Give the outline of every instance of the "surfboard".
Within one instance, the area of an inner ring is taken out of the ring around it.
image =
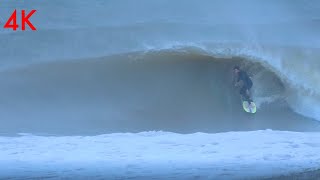
[[[251,106],[249,106],[249,102],[247,101],[242,101],[242,105],[245,112],[246,111],[248,113],[252,113],[252,114],[256,113],[257,110],[256,106],[254,102],[251,103]]]

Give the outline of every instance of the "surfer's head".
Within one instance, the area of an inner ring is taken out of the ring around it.
[[[234,66],[233,71],[236,73],[240,72],[240,67],[238,66]]]

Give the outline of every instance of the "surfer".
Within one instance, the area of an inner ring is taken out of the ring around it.
[[[235,66],[233,69],[234,73],[234,82],[236,87],[240,86],[240,95],[242,96],[243,100],[247,101],[251,104],[253,102],[251,98],[250,97],[250,92],[249,92],[253,84],[253,83],[251,79],[248,75],[246,71],[242,70],[241,70],[239,66]]]

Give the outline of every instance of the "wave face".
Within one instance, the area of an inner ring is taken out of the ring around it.
[[[2,126],[2,131],[8,133],[25,132],[59,134],[93,134],[121,132],[137,132],[155,130],[160,130],[183,133],[198,132],[221,132],[237,130],[275,129],[282,130],[309,131],[320,130],[320,124],[293,112],[288,104],[289,88],[276,73],[258,63],[242,58],[216,58],[202,54],[196,49],[189,48],[172,51],[140,52],[100,58],[46,63],[3,71],[0,80],[3,87],[0,92],[3,96],[0,111],[4,119],[8,119]],[[254,87],[253,96],[259,107],[259,112],[254,116],[250,116],[242,110],[239,94],[232,84],[232,67],[236,64],[241,64],[254,78]]]
[[[159,121],[152,121],[154,125],[170,119],[209,119],[213,117],[224,119],[246,118],[238,113],[238,96],[233,89],[229,87],[229,69],[236,64],[240,64],[252,74],[255,82],[254,95],[260,108],[267,107],[265,112],[272,112],[271,103],[284,102],[282,107],[289,110],[281,117],[304,119],[293,112],[315,119],[320,120],[320,50],[320,3],[315,0],[304,1],[276,0],[261,2],[247,0],[240,3],[236,1],[202,1],[174,2],[166,0],[161,2],[139,1],[139,5],[131,1],[103,1],[95,0],[88,2],[72,0],[66,2],[61,0],[45,3],[35,0],[25,2],[13,1],[3,3],[0,17],[7,18],[14,8],[23,9],[36,9],[37,13],[31,20],[39,30],[35,32],[13,32],[2,29],[0,33],[1,74],[2,92],[5,96],[2,106],[3,116],[15,122],[24,118],[37,120],[39,128],[43,119],[48,119],[42,122],[54,122],[56,118],[69,119],[83,119],[104,119],[115,118],[118,122],[127,120],[130,116],[145,121],[159,117]],[[258,119],[272,118],[267,113]],[[221,103],[228,108],[221,112]],[[146,122],[137,122],[137,127]],[[191,123],[190,128],[195,127],[195,123]],[[118,64],[116,59],[123,59]],[[12,124],[8,128],[15,129]],[[114,72],[118,67],[120,72]],[[38,129],[34,124],[32,128]]]

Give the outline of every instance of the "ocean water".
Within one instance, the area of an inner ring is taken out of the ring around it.
[[[250,0],[163,0],[159,1],[145,0],[134,1],[130,0],[52,0],[48,1],[34,0],[3,0],[0,5],[0,20],[1,26],[14,10],[38,10],[30,19],[38,31],[16,31],[0,28],[0,178],[29,179],[59,179],[63,178],[92,179],[151,179],[251,179],[268,178],[302,172],[308,178],[316,177],[318,171],[310,172],[319,169],[320,93],[320,2],[316,0],[270,0],[266,1]],[[252,92],[253,98],[258,106],[258,112],[254,115],[245,113],[242,109],[238,90],[232,85],[232,68],[237,64],[249,73],[254,83]]]
[[[20,1],[4,1],[0,7],[0,18],[6,20],[14,9],[38,10],[30,20],[37,27],[37,31],[13,32],[2,28],[0,32],[1,55],[0,74],[2,100],[0,104],[2,116],[5,122],[1,132],[55,133],[71,133],[137,132],[151,130],[165,130],[177,132],[209,132],[274,128],[281,130],[317,130],[319,126],[315,120],[320,120],[320,65],[319,60],[320,36],[320,3],[315,0],[304,1],[274,0],[261,2],[252,0],[238,1],[207,0],[199,1],[160,1],[98,0],[88,1],[68,0],[40,1],[36,0]],[[257,115],[250,118],[256,122],[238,123],[249,118],[242,111],[237,90],[231,86],[231,70],[234,65],[238,65],[247,70],[254,80],[253,96],[259,107]]]
[[[263,130],[250,132],[232,132],[212,134],[201,133],[187,134],[180,134],[164,132],[119,133],[94,136],[37,136],[29,134],[21,134],[17,137],[0,137],[0,164],[1,168],[0,179],[139,179],[260,179],[274,178],[283,179],[284,175],[293,174],[285,179],[301,179],[317,179],[317,173],[311,171],[319,168],[320,146],[319,133],[286,132],[282,131]],[[297,174],[305,171],[304,176]]]

